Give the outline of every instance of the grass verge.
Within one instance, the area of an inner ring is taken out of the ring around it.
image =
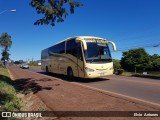
[[[35,65],[30,65],[30,68],[35,68],[38,69],[36,68],[41,69],[41,66]]]
[[[132,72],[128,72],[124,71],[122,75],[124,76],[128,76],[131,77],[132,76],[137,77],[150,78],[155,79],[159,79],[160,81],[160,72],[152,71],[146,72],[149,74],[136,73]]]
[[[147,78],[156,79],[160,80],[160,76],[158,75],[146,74],[148,75],[138,74],[139,73],[131,75],[135,77],[140,77]]]
[[[17,97],[16,91],[14,87],[13,81],[10,79],[9,74],[6,68],[0,67],[0,111],[17,111],[21,110],[22,106],[21,105],[21,99]]]

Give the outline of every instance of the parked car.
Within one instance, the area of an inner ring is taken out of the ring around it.
[[[20,68],[25,69],[29,69],[29,65],[25,64],[21,64],[20,67]]]

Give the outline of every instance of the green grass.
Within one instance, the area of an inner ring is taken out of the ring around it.
[[[156,79],[160,79],[160,72],[158,71],[147,71],[147,75],[145,75],[141,72],[142,73],[137,73],[124,71],[122,75],[127,76],[133,76],[138,77],[149,78]]]
[[[146,73],[153,75],[155,75],[160,76],[160,71],[149,71]]]
[[[1,108],[0,106],[0,111],[16,111],[21,110],[22,106],[21,108],[21,99],[17,97],[16,92],[16,91],[13,85],[13,81],[10,79],[7,69],[5,68],[0,67],[0,104]]]
[[[122,75],[127,76],[131,76],[135,73],[131,72],[124,71],[122,74]]]

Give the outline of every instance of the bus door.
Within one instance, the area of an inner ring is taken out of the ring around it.
[[[84,77],[84,70],[83,72],[84,66],[83,58],[82,51],[82,47],[81,43],[78,43],[77,48],[77,67],[78,73],[78,77]]]

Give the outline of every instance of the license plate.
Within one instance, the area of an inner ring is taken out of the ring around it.
[[[101,76],[105,75],[105,72],[103,72],[98,74]]]

